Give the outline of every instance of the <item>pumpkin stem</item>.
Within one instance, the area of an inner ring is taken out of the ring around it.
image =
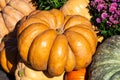
[[[56,29],[56,30],[58,34],[62,34],[64,31],[60,28]]]
[[[26,74],[24,74],[25,69],[22,69],[18,71],[18,76],[20,77],[22,77]]]

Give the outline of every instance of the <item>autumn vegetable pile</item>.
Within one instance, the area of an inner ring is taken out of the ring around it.
[[[42,0],[2,0],[4,1],[0,1],[0,11],[1,9],[0,26],[0,59],[1,71],[3,71],[8,75],[14,77],[14,80],[96,80],[101,79],[99,80],[104,80],[104,78],[97,77],[102,75],[103,68],[108,69],[106,65],[109,60],[114,62],[115,60],[113,59],[117,59],[118,56],[113,56],[118,52],[113,52],[111,51],[119,50],[114,47],[114,45],[105,44],[107,41],[102,44],[102,39],[100,44],[98,45],[99,39],[98,30],[97,32],[96,26],[92,24],[90,20],[93,16],[90,15],[88,7],[89,3],[89,0],[46,0],[46,2]],[[119,43],[119,35],[109,40],[108,39],[108,43],[115,44],[111,42],[116,42],[115,46],[117,47]],[[118,74],[117,74],[111,78],[112,80],[115,79],[119,78]],[[115,58],[107,58],[108,55],[115,57]],[[99,70],[102,72],[95,75],[96,71],[99,71]],[[107,75],[106,73],[107,77],[107,80],[109,79],[108,76],[112,76],[114,74]],[[106,51],[108,49],[106,48],[110,48],[110,52]],[[102,47],[98,48],[101,44],[103,45]],[[99,69],[99,65],[101,65],[104,64],[100,67]],[[118,41],[114,41],[115,38]],[[115,70],[119,70],[120,69],[115,69]],[[103,56],[101,59],[101,56],[102,55]],[[101,55],[96,54],[100,54],[101,52]],[[7,76],[4,77],[8,78]],[[102,61],[105,60],[105,62]],[[116,66],[117,68],[117,63]],[[115,72],[114,70],[112,71]],[[104,51],[105,48],[105,52]],[[114,65],[113,68],[114,69]]]

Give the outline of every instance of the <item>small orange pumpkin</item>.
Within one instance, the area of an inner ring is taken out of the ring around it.
[[[65,80],[85,80],[86,74],[86,68],[84,68],[76,71],[66,72],[65,76]]]
[[[87,18],[84,17],[79,15],[69,16],[65,16],[62,11],[55,9],[51,9],[53,10],[45,11],[39,11],[39,10],[32,13],[22,20],[18,27],[19,27],[17,34],[18,38],[18,49],[20,53],[21,58],[28,63],[30,63],[34,69],[39,70],[48,70],[49,73],[54,76],[59,75],[61,75],[64,71],[68,71],[67,72],[74,70],[72,69],[78,70],[82,68],[86,67],[91,63],[92,57],[96,49],[97,43],[97,37],[95,32],[94,31],[90,22]]]

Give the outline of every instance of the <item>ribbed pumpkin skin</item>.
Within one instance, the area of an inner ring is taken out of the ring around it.
[[[0,11],[7,5],[10,0],[0,0]]]
[[[90,65],[89,70],[89,75],[90,73],[89,78],[89,80],[120,80],[120,35],[117,35],[113,36],[104,41],[98,48],[96,52],[94,57],[93,58],[92,64]]]
[[[79,15],[71,16],[64,16],[64,15],[61,11],[56,9],[53,9],[49,11],[36,11],[30,14],[30,15],[23,19],[19,25],[18,34],[17,32],[18,38],[18,48],[20,52],[20,56],[21,56],[23,60],[31,64],[33,68],[37,69],[38,70],[45,70],[47,69],[50,74],[53,75],[59,75],[63,73],[65,69],[65,71],[71,71],[74,69],[78,70],[84,67],[86,67],[90,64],[92,56],[94,53],[96,48],[97,42],[97,37],[93,29],[92,30],[92,26],[88,19]]]
[[[34,10],[35,10],[35,5],[34,7],[31,1],[32,0],[0,0],[0,43],[2,39],[2,38],[9,33],[13,31],[18,21],[22,18],[27,15]]]

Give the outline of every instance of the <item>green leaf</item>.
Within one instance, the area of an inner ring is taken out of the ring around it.
[[[107,31],[106,30],[102,30],[101,33],[101,34],[106,35]]]
[[[64,5],[67,1],[68,0],[34,0],[36,3],[37,9],[42,10],[49,10],[53,8],[59,9],[60,7]]]

